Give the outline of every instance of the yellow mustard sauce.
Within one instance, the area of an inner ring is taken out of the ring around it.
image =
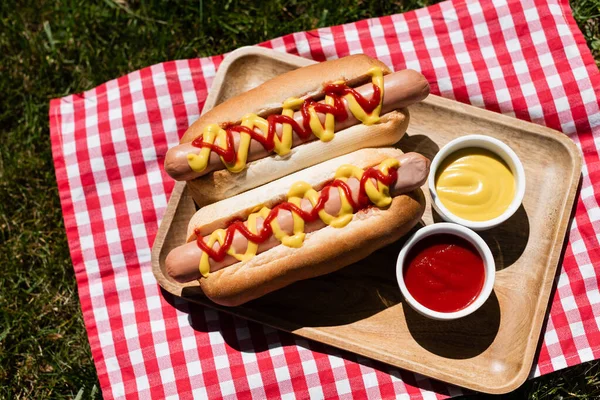
[[[293,223],[293,235],[289,235],[279,227],[276,215],[271,222],[272,234],[285,246],[295,248],[301,247],[305,238],[305,221],[300,215],[292,211]],[[321,208],[318,212],[319,218],[327,225],[337,228],[342,228],[350,223],[356,210],[354,210],[344,191],[338,187],[329,190],[337,189],[339,194],[341,207],[337,215],[331,215]],[[370,202],[379,208],[384,208],[390,205],[393,199],[390,195],[389,186],[377,179],[377,186],[368,178],[364,184],[364,190]],[[321,195],[306,182],[300,181],[293,184],[287,194],[287,201],[300,207],[302,199],[308,199],[314,207],[318,202]],[[354,178],[360,181],[364,173],[364,169],[351,165],[342,165],[336,171],[334,178],[345,182],[350,178]],[[249,240],[245,253],[237,253],[231,246],[225,252],[239,261],[248,261],[257,254],[258,244]],[[257,234],[257,218],[267,219],[272,210],[267,207],[263,207],[257,212],[251,213],[246,220],[248,229],[252,234]],[[210,248],[217,242],[222,246],[225,242],[228,230],[233,226],[226,229],[218,229],[213,232],[206,241],[206,245]],[[400,168],[400,162],[394,158],[390,158],[381,162],[377,167],[383,174],[388,175],[391,168]],[[210,270],[210,256],[204,251],[200,259],[199,270],[203,277],[208,277]]]
[[[372,79],[372,83],[380,88],[380,96],[379,105],[369,114],[363,110],[352,94],[347,94],[343,96],[348,103],[351,114],[364,125],[371,125],[378,122],[382,106],[384,90],[383,71],[378,67],[373,67],[366,72]],[[309,106],[309,122],[312,133],[323,142],[331,141],[334,137],[335,129],[335,118],[333,114],[327,113],[325,117],[325,123],[321,124],[317,113],[312,106]],[[221,156],[221,160],[228,170],[235,173],[243,171],[246,167],[251,140],[251,135],[240,131],[240,139],[235,162],[227,163]],[[203,129],[202,141],[210,145],[214,144],[223,149],[228,149],[227,138],[227,132],[217,124],[210,124]],[[274,143],[273,151],[280,156],[286,155],[290,152],[293,140],[291,124],[283,123],[281,139],[277,134],[273,137]],[[212,149],[208,147],[202,147],[199,154],[189,153],[187,157],[190,168],[196,172],[201,172],[207,167]],[[241,125],[252,130],[259,129],[266,138],[269,128],[268,120],[251,113],[242,118]],[[289,98],[282,105],[282,110],[281,114],[291,118],[301,107],[305,100],[298,98]],[[334,105],[334,99],[330,96],[325,96],[325,104]],[[344,81],[334,82],[340,85]]]
[[[435,186],[440,202],[453,214],[461,218],[472,221],[486,221],[496,218],[506,211],[515,196],[516,186],[515,179],[510,168],[503,159],[491,151],[481,148],[465,148],[452,153],[440,164],[435,177]]]

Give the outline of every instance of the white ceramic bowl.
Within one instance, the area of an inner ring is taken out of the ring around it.
[[[467,135],[453,140],[441,149],[434,158],[431,164],[428,179],[428,183],[432,201],[432,206],[441,217],[446,221],[453,222],[470,228],[477,231],[489,229],[499,225],[505,221],[513,215],[521,205],[525,193],[526,181],[524,169],[520,160],[514,151],[507,145],[501,141],[491,137],[483,135]],[[456,151],[471,147],[476,147],[485,149],[491,151],[503,159],[509,167],[515,179],[515,196],[507,209],[499,217],[484,221],[472,221],[457,216],[451,212],[443,205],[438,196],[435,186],[435,179],[438,168],[445,158]]]
[[[425,227],[417,231],[406,243],[400,252],[397,260],[396,271],[397,279],[399,287],[407,303],[417,312],[427,317],[438,320],[452,320],[464,317],[472,313],[481,307],[489,297],[492,291],[495,280],[495,263],[491,251],[483,239],[475,232],[461,225],[450,223],[437,223]],[[484,264],[485,274],[484,283],[481,291],[475,300],[465,308],[454,312],[442,312],[431,310],[420,303],[411,295],[406,286],[404,279],[404,264],[407,256],[416,243],[425,238],[437,234],[451,234],[464,239],[471,243],[478,251],[483,260]]]

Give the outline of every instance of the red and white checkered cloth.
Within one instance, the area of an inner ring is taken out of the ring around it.
[[[150,250],[174,183],[163,171],[163,157],[199,114],[223,56],[167,62],[128,74],[84,93],[53,100],[50,109],[51,137],[57,180],[83,314],[104,398],[117,398],[266,397],[392,397],[439,398],[462,393],[460,389],[281,332],[196,305],[190,305],[161,292],[151,272]],[[581,191],[541,350],[532,374],[536,376],[600,357],[600,207],[600,116],[599,111],[600,75],[571,14],[567,0],[484,0],[480,2],[458,0],[411,12],[284,36],[260,45],[321,61],[362,52],[378,58],[395,69],[414,68],[428,77],[433,93],[555,128],[570,136],[583,152],[585,161]]]

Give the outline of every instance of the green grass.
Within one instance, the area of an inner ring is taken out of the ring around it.
[[[381,1],[337,0],[335,8],[327,8],[329,0],[271,0],[259,6],[255,1],[186,2],[106,0],[18,1],[0,1],[0,359],[0,398],[17,399],[72,398],[99,397],[98,383],[82,319],[62,218],[51,158],[48,122],[48,102],[52,98],[83,91],[131,71],[163,61],[219,54],[243,45],[253,44],[288,33],[410,10],[431,4],[430,0]],[[600,396],[600,364],[596,361],[530,381],[512,395],[516,398],[571,397],[591,398]],[[596,59],[600,60],[599,0],[572,0],[575,14]]]

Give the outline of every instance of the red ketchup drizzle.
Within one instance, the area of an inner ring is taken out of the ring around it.
[[[271,222],[276,218],[280,209],[287,210],[296,213],[306,222],[311,222],[317,220],[319,211],[323,209],[329,197],[329,191],[333,188],[340,188],[344,193],[355,212],[369,205],[370,201],[366,193],[365,186],[366,182],[370,178],[378,180],[386,185],[391,186],[397,181],[397,168],[390,168],[387,175],[374,167],[371,167],[364,172],[359,187],[358,204],[352,199],[352,192],[350,188],[344,181],[337,179],[324,187],[321,191],[317,202],[310,212],[305,211],[291,202],[284,202],[277,205],[271,210],[263,222],[262,230],[256,234],[252,233],[242,221],[238,220],[231,223],[226,230],[225,240],[217,251],[207,245],[198,229],[194,230],[197,237],[197,244],[201,250],[209,255],[209,257],[218,262],[223,260],[231,246],[235,232],[238,231],[249,241],[259,244],[267,240],[272,234]]]
[[[313,134],[310,125],[310,117],[309,110],[312,106],[317,113],[332,114],[336,121],[345,121],[348,116],[342,97],[347,94],[351,94],[364,111],[368,114],[372,113],[380,103],[381,89],[373,83],[373,96],[368,100],[354,89],[344,84],[329,84],[324,87],[324,94],[333,98],[334,105],[329,105],[308,99],[303,102],[300,111],[303,118],[302,126],[292,118],[284,115],[274,114],[267,117],[268,127],[267,136],[247,127],[231,124],[223,127],[226,133],[227,148],[223,148],[214,143],[204,142],[202,135],[191,142],[194,147],[203,148],[207,147],[222,157],[227,164],[233,164],[237,159],[237,154],[234,147],[234,139],[233,132],[243,132],[249,134],[251,138],[259,142],[267,152],[273,151],[275,144],[276,124],[289,124],[300,139],[307,140]]]
[[[432,310],[440,312],[454,312],[464,309],[476,299],[483,287],[485,276],[483,260],[479,253],[472,244],[464,239],[452,234],[437,234],[425,238],[416,244],[410,251],[406,259],[403,273],[406,286],[411,295],[422,305]]]

